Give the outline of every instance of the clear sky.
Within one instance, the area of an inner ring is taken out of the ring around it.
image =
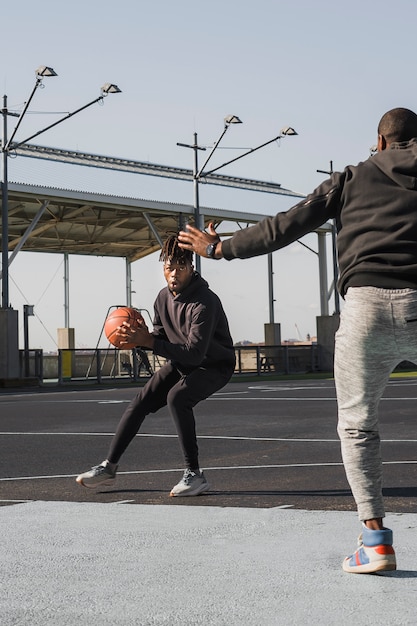
[[[116,82],[124,93],[107,97],[103,107],[95,105],[33,141],[45,145],[182,167],[192,168],[192,151],[177,147],[177,142],[191,143],[196,131],[201,145],[211,146],[221,133],[224,115],[237,114],[244,123],[231,128],[212,162],[217,165],[240,153],[230,148],[253,148],[277,135],[283,126],[293,126],[299,134],[271,145],[227,168],[224,173],[281,183],[285,187],[306,195],[325,178],[316,169],[328,170],[331,159],[335,170],[367,158],[376,138],[376,126],[383,113],[396,105],[416,109],[415,77],[417,3],[413,0],[352,0],[346,4],[328,0],[213,0],[209,3],[192,0],[87,0],[59,3],[54,0],[23,1],[2,6],[1,69],[0,81],[10,109],[19,111],[34,86],[34,69],[43,64],[53,67],[59,76],[45,81],[45,89],[38,91],[15,139],[23,139],[57,119],[56,113],[73,111],[96,97],[103,82]],[[10,268],[10,296],[12,307],[22,312],[23,303],[35,304],[36,317],[30,319],[30,346],[50,350],[56,348],[56,329],[64,325],[63,258],[59,255],[20,253]],[[193,204],[192,184],[142,176],[114,176],[83,168],[56,165],[19,157],[9,163],[9,180]],[[202,262],[202,273],[224,302],[234,340],[263,341],[263,323],[268,321],[267,258],[245,261]],[[75,327],[76,347],[95,347],[108,307],[125,301],[123,259],[70,257],[70,325]],[[275,320],[281,323],[283,339],[317,333],[315,317],[319,314],[318,262],[315,254],[297,243],[274,254]],[[201,187],[201,204],[273,214],[290,207],[293,199],[237,190]],[[133,264],[133,305],[151,311],[156,293],[164,284],[157,256]],[[317,240],[312,234],[302,240],[317,251]]]

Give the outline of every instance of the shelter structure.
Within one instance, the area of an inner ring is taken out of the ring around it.
[[[130,306],[130,267],[132,263],[158,250],[167,232],[174,232],[194,219],[194,208],[190,205],[124,197],[111,196],[73,190],[57,189],[9,182],[9,266],[21,249],[27,252],[59,253],[67,256],[73,254],[124,258],[126,262],[126,302]],[[201,207],[200,212],[205,225],[212,222],[218,225],[226,223],[235,225],[229,229],[244,228],[263,219],[265,215],[217,208]],[[327,277],[325,249],[319,244],[319,268],[322,284],[321,291],[327,294]],[[325,225],[317,231],[319,240],[332,229],[330,225]],[[321,314],[327,314],[322,308]],[[64,305],[67,311],[67,301]]]
[[[194,221],[195,208],[190,205],[126,197],[115,196],[89,192],[9,182],[8,187],[8,233],[9,267],[19,251],[64,254],[64,265],[65,297],[65,326],[69,327],[69,287],[68,256],[75,254],[124,258],[126,262],[126,304],[131,305],[131,264],[158,250],[167,232],[175,231]],[[28,145],[17,148],[18,155],[128,172],[188,180],[192,180],[192,172],[188,170],[101,156]],[[219,232],[224,235],[225,223],[228,231],[244,228],[263,219],[265,215],[218,208],[200,207],[200,218],[205,227],[210,221],[223,228]],[[213,174],[206,179],[208,184],[229,186],[291,196],[299,198],[304,196],[283,188],[278,184]],[[332,232],[332,224],[326,224],[317,230],[320,289],[321,316],[328,316],[328,300],[326,235]],[[270,310],[273,310],[272,267],[270,262],[269,292]],[[0,370],[8,370],[8,365],[3,363],[9,357],[0,354]],[[3,234],[0,228],[1,241]]]

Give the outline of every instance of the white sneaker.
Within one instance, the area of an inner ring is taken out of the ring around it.
[[[201,470],[197,473],[189,469],[186,469],[180,482],[174,486],[170,493],[170,496],[196,496],[209,490],[210,486]]]
[[[88,488],[94,488],[98,486],[112,485],[115,481],[116,476],[117,464],[112,470],[106,462],[105,462],[97,466],[92,467],[89,471],[81,474],[76,478],[76,482],[81,485]]]

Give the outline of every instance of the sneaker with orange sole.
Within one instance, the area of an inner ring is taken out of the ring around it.
[[[381,530],[371,530],[364,525],[362,534],[359,537],[357,550],[350,556],[345,559],[342,565],[344,571],[351,573],[360,573],[365,574],[385,571],[396,570],[396,558],[394,549],[392,545],[393,541],[393,535],[392,530],[385,528]]]

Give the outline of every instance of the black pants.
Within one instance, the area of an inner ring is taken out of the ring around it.
[[[233,365],[228,365],[217,368],[198,368],[186,375],[182,375],[171,363],[167,364],[157,371],[131,402],[122,416],[110,446],[107,458],[111,463],[117,463],[131,441],[138,432],[145,418],[148,414],[156,412],[163,407],[167,405],[174,421],[187,468],[194,469],[199,468],[197,439],[193,409],[196,404],[220,389],[229,381],[234,370]]]

